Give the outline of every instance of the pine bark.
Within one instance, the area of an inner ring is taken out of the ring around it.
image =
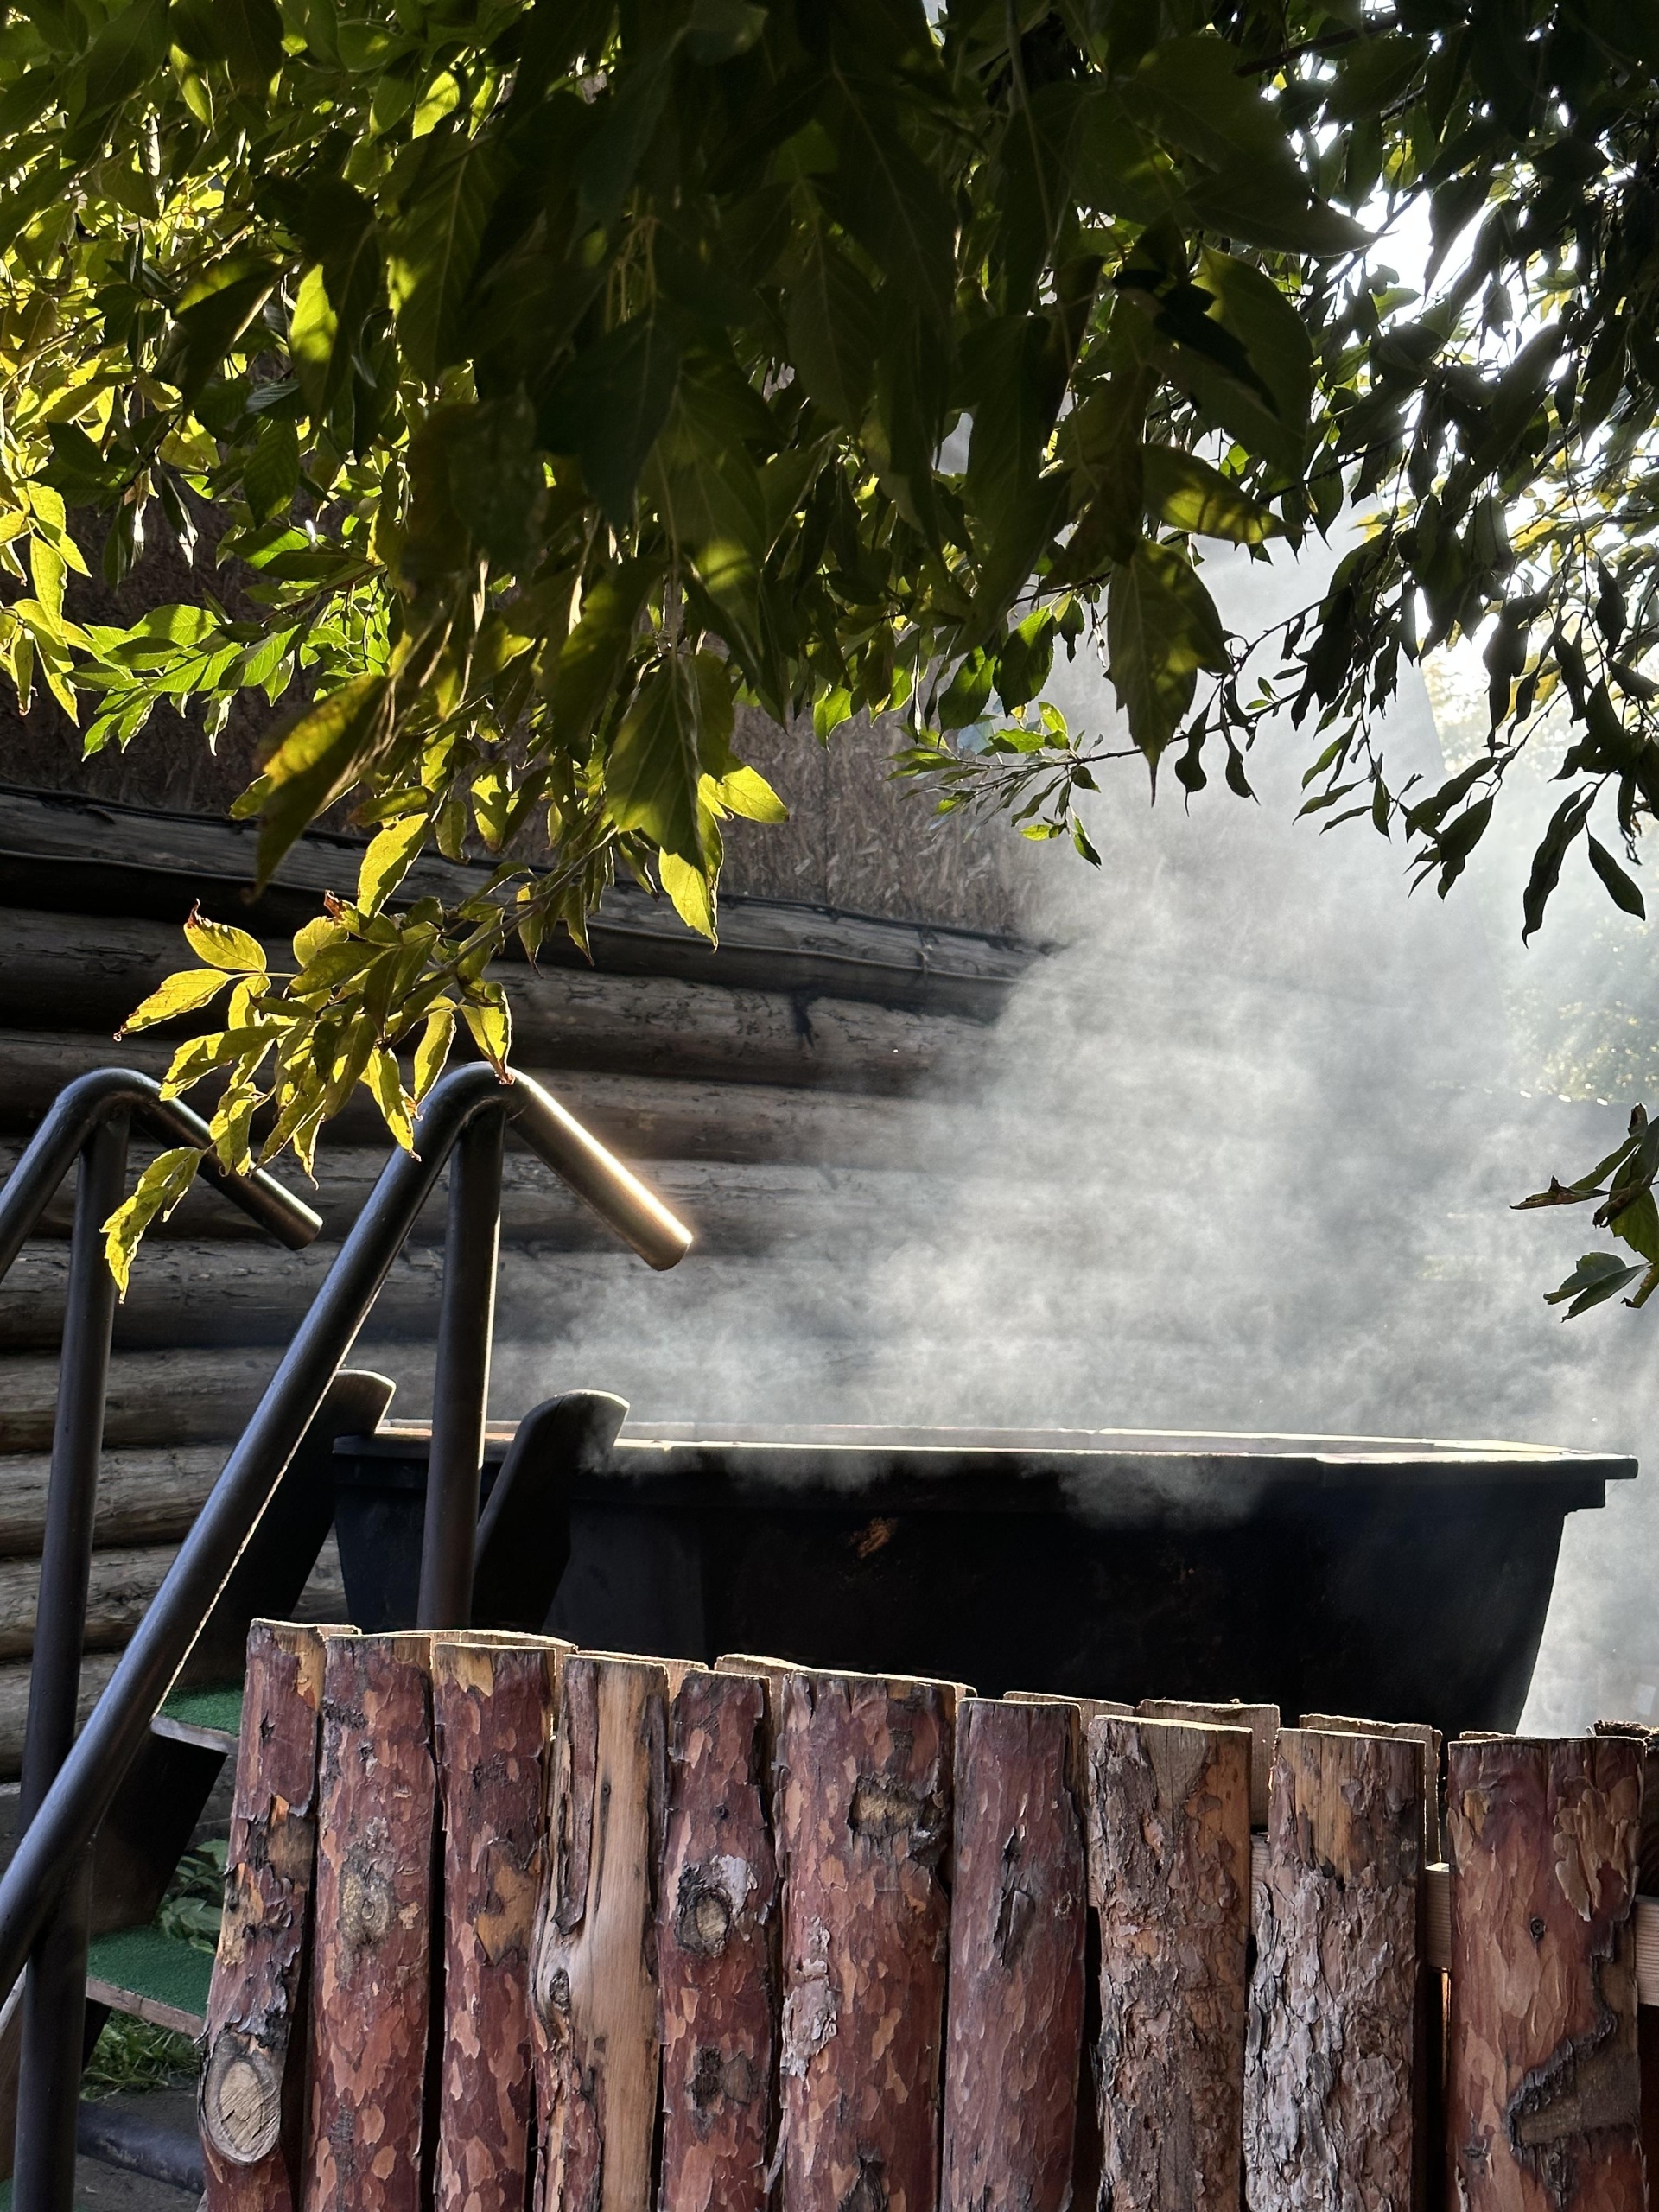
[[[786,1681],[778,1745],[779,1844],[785,1872],[783,2023],[780,2063],[783,2197],[791,2212],[933,2212],[938,2195],[941,2062],[949,1911],[940,1871],[950,1840],[952,1690],[947,1684],[864,1676],[793,1674]]]
[[[421,2212],[424,2082],[430,2010],[431,1923],[435,1835],[435,1783],[426,1636],[408,1634],[329,1639],[323,1691],[311,2031],[312,2074],[304,2196],[305,2212]]]
[[[251,1628],[226,1866],[226,1900],[208,2003],[199,2099],[207,2212],[290,2212],[301,2199],[305,2044],[302,2023],[315,1856],[319,1717],[325,1671],[325,1639],[312,1628],[257,1620]]]
[[[968,1700],[957,1713],[941,2212],[1067,2212],[1072,2185],[1082,2048],[1087,1876],[1080,1795],[1082,1742],[1077,1712],[1068,1702]]]
[[[669,1711],[668,1814],[658,1913],[664,2120],[659,2212],[762,2212],[766,2202],[778,2014],[778,1875],[771,1829],[766,1689],[761,1680],[696,1670],[683,1679]]]
[[[537,1915],[531,1983],[537,2090],[537,2212],[645,2212],[651,2202],[658,2087],[657,1903],[665,1797],[665,1678],[656,1663],[583,1654],[565,1663],[556,1751],[549,1875]]]
[[[1330,1733],[1357,1734],[1417,1742],[1423,1747],[1425,1765],[1424,1817],[1424,1856],[1426,1865],[1440,1862],[1442,1853],[1440,1791],[1443,1744],[1442,1732],[1427,1724],[1375,1722],[1357,1718],[1325,1714],[1302,1714],[1298,1724],[1300,1728]]]
[[[1642,1815],[1642,1746],[1623,1738],[1560,1741],[1495,1738],[1453,1742],[1448,1749],[1447,1831],[1452,1878],[1447,2113],[1449,2190],[1462,2212],[1644,2212],[1633,1908]]]
[[[1103,1717],[1088,1729],[1089,1887],[1100,1926],[1102,2201],[1115,2212],[1235,2212],[1242,2190],[1242,2126],[1250,1866],[1250,1737],[1245,1730]]]
[[[1274,1755],[1281,1723],[1281,1712],[1277,1705],[1241,1703],[1236,1700],[1216,1702],[1145,1700],[1135,1708],[1141,1716],[1171,1722],[1247,1729],[1251,1736],[1250,1787],[1250,1823],[1253,1829],[1264,1830],[1268,1823]]]
[[[1254,1965],[1247,2031],[1244,2136],[1247,2205],[1252,2212],[1402,2212],[1423,2202],[1421,2150],[1423,1977],[1419,1948],[1424,1781],[1423,1745],[1414,1741],[1294,1729],[1281,1732],[1274,1767],[1265,1874],[1256,1891]]]
[[[435,2202],[437,2212],[524,2212],[534,2095],[528,1974],[536,1910],[544,1876],[546,1806],[560,1662],[570,1648],[556,1641],[469,1637],[434,1640],[431,1661],[434,1735],[443,1836],[443,2002]]]

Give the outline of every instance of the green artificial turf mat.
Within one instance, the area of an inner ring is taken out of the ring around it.
[[[197,1946],[168,1936],[152,1926],[118,1931],[95,1938],[88,1949],[88,1974],[100,1981],[200,2017],[205,2017],[213,1963],[213,1955]]]
[[[244,1687],[238,1682],[217,1685],[204,1688],[174,1691],[164,1702],[160,1711],[166,1718],[197,1727],[218,1730],[235,1737],[239,1732]]]

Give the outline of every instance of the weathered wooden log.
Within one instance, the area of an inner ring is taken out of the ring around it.
[[[1100,1926],[1102,2199],[1117,2212],[1230,2212],[1240,2202],[1247,1952],[1249,1929],[1249,1733],[1241,1728],[1101,1717],[1087,1731],[1090,1891]]]
[[[1606,1720],[1594,1723],[1593,1734],[1626,1736],[1641,1744],[1644,1752],[1642,1831],[1638,1851],[1637,1889],[1647,1897],[1659,1895],[1659,1728],[1641,1723]]]
[[[29,1701],[30,1666],[27,1662],[0,1665],[0,1780],[15,1780],[20,1773]],[[81,1663],[77,1705],[77,1724],[83,1723],[113,1673],[120,1654],[112,1651],[88,1655]]]
[[[1426,1723],[1382,1723],[1353,1717],[1307,1713],[1299,1717],[1300,1728],[1330,1733],[1352,1733],[1418,1742],[1423,1748],[1425,1761],[1424,1822],[1424,1853],[1426,1865],[1440,1861],[1442,1847],[1440,1802],[1443,1745],[1442,1732]]]
[[[793,995],[657,976],[552,969],[537,973],[508,962],[498,970],[512,1014],[518,1064],[757,1082],[896,1094],[959,1064],[965,1071],[983,1047],[985,1031],[976,1022],[824,996],[804,1004]],[[181,933],[161,923],[12,909],[0,944],[0,1024],[22,1029],[63,1026],[111,1032],[174,969],[192,963]],[[274,968],[290,963],[289,947],[278,940],[269,948]],[[180,1036],[207,1025],[205,1017],[175,1025]]]
[[[528,1980],[536,1910],[544,1876],[546,1802],[560,1663],[572,1648],[554,1639],[435,1638],[430,1653],[434,1728],[443,1840],[443,2014],[439,2073],[439,2125],[434,2202],[438,2212],[523,2212],[535,2089]]]
[[[757,1678],[696,1669],[685,1675],[669,1707],[668,1809],[657,1938],[662,2029],[663,2133],[658,2212],[762,2212],[766,2204],[778,2007],[778,1875],[771,1831],[766,1689]]]
[[[208,2003],[199,2104],[208,2212],[290,2212],[301,2202],[305,2056],[303,1972],[308,1955],[315,1852],[319,1717],[326,1643],[315,1629],[257,1620],[251,1628],[226,1866],[226,1900]]]
[[[175,1554],[175,1546],[98,1549],[92,1557],[84,1647],[90,1650],[114,1649],[124,1644],[156,1592]],[[40,1571],[39,1559],[10,1557],[0,1559],[0,1656],[12,1658],[28,1654],[33,1648]]]
[[[279,1345],[253,1349],[118,1353],[111,1360],[105,1423],[106,1449],[233,1441],[251,1414],[281,1356]],[[34,1452],[49,1449],[55,1411],[58,1366],[55,1357],[15,1355],[0,1358],[0,1452]]]
[[[99,1547],[178,1541],[188,1529],[223,1465],[226,1454],[220,1448],[186,1447],[106,1452],[100,1461],[94,1535]],[[46,1452],[0,1457],[0,1555],[27,1554],[38,1557],[43,1538],[51,1457]]]
[[[817,1673],[788,1677],[778,1738],[779,1854],[785,1871],[781,2083],[783,2198],[792,2212],[925,2212],[937,2202],[948,1907],[940,1870],[950,1845],[954,1691],[945,1683]]]
[[[1084,2013],[1087,1880],[1081,1797],[1083,1740],[1075,1704],[968,1700],[957,1716],[947,2041],[944,2070],[941,2212],[1067,2212],[1072,2190]]]
[[[1077,1696],[1060,1700],[1077,1708],[1084,1729],[1093,1719],[1103,1715],[1119,1717],[1134,1717],[1137,1709],[1134,1705],[1110,1700]],[[1057,1701],[1057,1694],[1011,1690],[1002,1693],[1002,1702],[1046,1705]]]
[[[1550,1741],[1511,1738],[1455,1741],[1448,1746],[1447,1832],[1452,1881],[1446,2139],[1451,2197],[1468,2212],[1645,2212],[1632,1911],[1641,1821],[1641,1746],[1626,1738]]]
[[[424,2147],[423,2105],[429,2022],[435,1800],[427,1637],[410,1634],[328,1639],[325,1672],[320,1763],[315,1953],[310,2026],[312,2063],[303,2201],[306,2212],[420,2212]]]
[[[1421,2075],[1424,1987],[1419,1942],[1425,1764],[1421,1742],[1293,1729],[1281,1733],[1274,1764],[1265,1875],[1255,1893],[1254,1968],[1249,1997],[1244,2107],[1245,2202],[1253,2212],[1427,2212],[1421,2132],[1426,2084]]]
[[[1281,1724],[1280,1708],[1275,1705],[1243,1703],[1234,1700],[1214,1702],[1144,1700],[1135,1709],[1143,1717],[1205,1726],[1243,1727],[1251,1735],[1250,1815],[1252,1828],[1265,1828],[1268,1821],[1274,1749]]]
[[[665,1680],[662,1668],[647,1662],[577,1655],[564,1668],[556,1755],[549,1874],[537,1913],[531,1984],[537,2087],[536,2194],[537,2212],[645,2212],[651,2202],[659,2075],[656,1934],[665,1793]]]

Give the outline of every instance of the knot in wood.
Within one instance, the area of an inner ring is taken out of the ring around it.
[[[709,1880],[702,1866],[689,1866],[682,1872],[676,1907],[675,1936],[683,1951],[710,1958],[724,1950],[734,1918],[734,1904],[717,1882]]]
[[[837,2212],[888,2212],[889,2196],[883,2160],[860,2149],[859,2154],[860,2173],[852,2186],[840,2201]]]
[[[698,2114],[707,2114],[721,2101],[746,2107],[753,2100],[756,2086],[754,2069],[744,2052],[722,2053],[717,2047],[707,2045],[698,2048],[688,2082],[690,2102]]]
[[[891,1844],[897,1837],[907,1837],[910,1854],[925,1862],[942,1850],[944,1835],[943,1806],[937,1798],[884,1775],[860,1775],[853,1790],[848,1821],[854,1836],[879,1847]]]
[[[350,1948],[363,1949],[383,1941],[391,1925],[395,1903],[390,1878],[365,1847],[359,1846],[348,1853],[341,1866],[339,1891],[339,1929],[341,1939]]]

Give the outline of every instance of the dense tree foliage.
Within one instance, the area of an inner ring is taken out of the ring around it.
[[[13,575],[0,641],[22,702],[44,685],[96,746],[128,743],[163,701],[221,730],[245,690],[288,707],[245,810],[260,814],[264,872],[316,814],[347,797],[373,831],[355,895],[302,932],[288,976],[233,929],[194,930],[200,967],[174,979],[133,1024],[223,1004],[226,1026],[181,1047],[175,1082],[226,1077],[215,1124],[227,1160],[245,1157],[256,1111],[308,1162],[321,1123],[364,1081],[401,1137],[460,1020],[498,1061],[509,1040],[489,962],[508,935],[574,934],[619,866],[659,885],[691,925],[713,932],[722,818],[776,816],[779,802],[733,749],[737,702],[831,733],[861,710],[901,717],[906,764],[954,804],[1005,805],[1028,835],[1086,836],[1073,803],[1114,748],[1043,699],[1055,650],[1098,639],[1136,753],[1196,790],[1217,766],[1243,791],[1255,731],[1285,705],[1317,732],[1309,806],[1403,831],[1445,890],[1466,862],[1513,764],[1548,715],[1572,717],[1563,798],[1527,893],[1532,928],[1575,839],[1619,904],[1640,906],[1629,863],[1659,786],[1653,717],[1659,575],[1650,554],[1659,215],[1652,175],[1659,14],[1611,0],[954,0],[932,22],[917,0],[26,0],[1,26],[1,553]],[[1391,787],[1375,727],[1405,656],[1478,632],[1491,677],[1490,748],[1439,791]],[[1371,518],[1321,598],[1265,640],[1229,634],[1200,572],[1203,541],[1295,544],[1354,510]],[[111,578],[158,526],[204,550],[199,599],[118,628],[75,620],[73,513],[92,507]],[[490,889],[455,912],[394,895],[423,844],[500,856]],[[1389,221],[1421,205],[1434,245],[1422,296],[1395,276]],[[117,1243],[180,1193],[194,1161],[158,1162]]]

